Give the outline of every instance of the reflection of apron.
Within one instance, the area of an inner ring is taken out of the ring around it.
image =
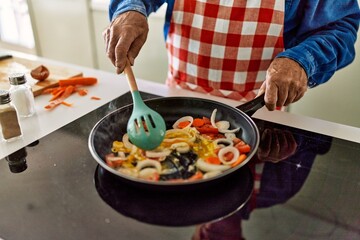
[[[178,85],[183,88],[238,100],[249,100],[255,97],[258,90],[265,79],[266,71],[272,59],[283,50],[284,0],[215,0],[211,1],[201,0],[175,0],[173,12],[166,44],[169,57],[169,70],[167,82],[170,85]]]

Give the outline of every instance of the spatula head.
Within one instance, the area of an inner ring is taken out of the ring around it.
[[[161,115],[149,108],[145,111],[140,113],[136,111],[132,113],[127,125],[127,131],[130,141],[136,146],[142,149],[146,150],[150,150],[154,149],[160,145],[164,138],[166,130],[165,122]]]

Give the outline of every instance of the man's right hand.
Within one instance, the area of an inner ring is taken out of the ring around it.
[[[128,11],[117,16],[104,31],[103,35],[105,43],[107,56],[108,56],[113,64],[116,68],[117,75],[118,74],[122,73],[125,67],[128,58],[132,66],[134,64],[134,60],[139,53],[147,38],[147,35],[149,30],[148,26],[147,19],[144,15],[138,12],[134,11]]]

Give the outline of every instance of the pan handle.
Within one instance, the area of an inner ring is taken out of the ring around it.
[[[252,116],[257,110],[261,108],[265,105],[265,101],[264,99],[265,93],[262,94],[252,100],[245,103],[241,105],[235,107],[238,109],[246,113],[247,115]]]

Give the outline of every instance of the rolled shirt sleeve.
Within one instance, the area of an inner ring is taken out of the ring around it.
[[[112,0],[110,1],[109,10],[109,18],[111,22],[116,16],[117,16],[122,13],[129,11],[137,11],[141,13],[146,16],[150,16],[150,13],[154,12],[166,1],[162,0]]]
[[[284,41],[286,50],[276,57],[288,57],[298,62],[305,70],[309,79],[308,84],[309,87],[314,87],[329,80],[336,70],[343,68],[352,62],[355,57],[355,50],[354,45],[356,40],[360,17],[358,2],[349,0],[337,1],[331,1],[327,0],[319,1],[307,0],[309,1],[287,1],[285,16],[285,20]]]

